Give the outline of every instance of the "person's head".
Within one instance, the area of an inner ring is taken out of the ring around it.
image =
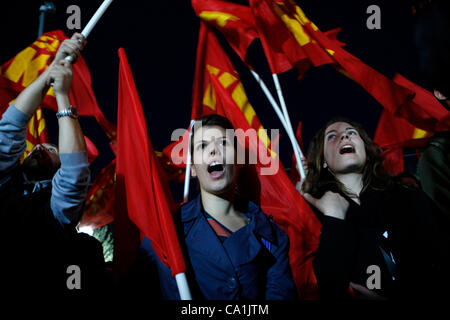
[[[192,165],[192,175],[198,178],[201,190],[216,195],[224,195],[234,191],[237,182],[238,174],[238,166],[236,163],[237,151],[237,146],[233,127],[229,120],[219,115],[213,114],[201,118],[197,120],[193,128],[193,133],[191,143]]]
[[[42,143],[35,146],[23,161],[22,166],[23,170],[27,176],[28,179],[32,181],[48,180],[52,178],[61,165],[57,146],[49,143]]]
[[[308,158],[308,173],[305,181],[303,185],[303,190],[315,196],[320,195],[327,190],[336,192],[340,191],[345,192],[345,188],[336,178],[336,176],[356,173],[361,174],[364,189],[376,178],[379,180],[386,180],[389,176],[383,168],[383,162],[382,151],[372,140],[360,124],[345,118],[339,117],[330,121],[316,133],[311,142],[309,147]]]

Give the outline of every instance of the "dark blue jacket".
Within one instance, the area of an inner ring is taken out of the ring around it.
[[[264,214],[260,207],[253,203],[249,202],[247,216],[250,220],[249,224],[235,232],[222,244],[206,220],[202,212],[201,197],[198,197],[184,205],[181,209],[181,215],[175,217],[180,244],[183,249],[187,268],[187,275],[193,299],[224,300],[238,299],[263,300],[283,300],[296,298],[296,289],[293,281],[288,258],[289,243],[288,236]],[[172,300],[179,299],[179,295],[175,280],[171,275],[171,270],[160,262],[152,248],[150,239],[144,238],[141,247],[142,259],[148,263],[156,263],[160,281],[163,298]]]

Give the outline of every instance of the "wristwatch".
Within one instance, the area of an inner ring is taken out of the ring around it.
[[[74,119],[77,119],[78,117],[78,112],[73,106],[69,106],[69,108],[62,110],[56,113],[56,116],[58,119],[62,117],[68,116]]]

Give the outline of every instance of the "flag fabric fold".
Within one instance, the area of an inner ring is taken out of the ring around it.
[[[246,54],[248,48],[254,39],[258,37],[257,31],[255,28],[255,22],[253,16],[249,7],[225,1],[217,0],[192,0],[192,5],[198,17],[221,31],[231,46],[233,48],[243,61],[246,61]]]
[[[114,211],[113,207],[115,203],[115,183],[116,179],[115,174],[115,170],[116,160],[114,159],[98,173],[86,197],[85,208],[79,227],[90,227],[94,230],[104,226],[114,221]]]

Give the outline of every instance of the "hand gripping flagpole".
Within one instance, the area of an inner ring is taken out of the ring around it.
[[[104,0],[100,7],[97,10],[88,23],[82,31],[81,33],[85,39],[88,37],[92,30],[105,12],[113,0]],[[73,61],[73,57],[69,55],[69,56],[65,57],[65,60],[72,61]]]
[[[187,203],[188,199],[189,193],[191,166],[191,157],[192,159],[191,152],[191,143],[193,127],[195,123],[195,120],[191,120],[189,128],[189,134],[187,150],[187,158],[185,174],[184,193],[183,199],[183,203]]]
[[[268,99],[287,133],[294,151],[295,156],[297,160],[298,168],[301,179],[305,179],[306,174],[301,161],[304,157],[299,146],[298,142],[293,133],[292,127],[289,118],[286,118],[279,106],[262,79],[252,68],[250,70],[255,79],[258,83]],[[278,81],[275,84],[276,88],[278,82],[278,86],[277,91],[283,107],[284,104],[284,109],[286,109],[286,115],[287,111],[285,104]]]

